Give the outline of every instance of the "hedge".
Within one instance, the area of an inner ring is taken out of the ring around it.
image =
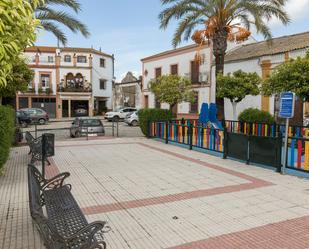
[[[6,106],[0,106],[0,169],[1,169],[7,160],[9,156],[10,150],[12,143],[14,135],[15,127],[15,114],[14,110],[10,107]]]
[[[143,109],[139,110],[138,114],[139,120],[139,124],[142,131],[145,136],[148,136],[149,128],[148,126],[149,122],[154,121],[161,121],[170,120],[172,117],[172,113],[170,110],[160,109],[150,109],[146,108],[148,109]]]
[[[274,118],[269,112],[258,110],[260,109],[253,108],[249,108],[247,109],[246,109],[242,112],[240,114],[238,118],[240,122],[249,122],[266,123],[270,124],[274,123]]]

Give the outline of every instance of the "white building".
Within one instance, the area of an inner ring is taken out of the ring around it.
[[[235,72],[240,69],[246,72],[255,72],[264,79],[266,79],[274,68],[290,59],[304,56],[309,47],[309,32],[276,38],[273,39],[271,46],[267,41],[258,42],[246,45],[242,45],[227,53],[225,60],[224,74]],[[279,105],[277,96],[267,97],[258,95],[260,96],[247,96],[244,100],[237,104],[237,117],[244,109],[252,107],[269,112],[277,117]],[[295,120],[296,122],[302,119],[303,113],[309,113],[308,103],[304,108],[302,102],[298,100],[295,110]],[[225,119],[233,119],[232,103],[227,99],[225,99]],[[214,73],[212,78],[213,86],[215,86],[215,82]],[[211,72],[214,72],[214,65]]]
[[[200,52],[202,56],[203,60],[202,64],[200,65],[195,61],[195,57],[198,47],[196,44],[187,46],[167,51],[142,59],[143,91],[144,98],[143,103],[143,107],[155,108],[153,107],[162,108],[169,108],[169,105],[164,103],[158,103],[155,98],[154,94],[149,91],[149,81],[160,76],[170,74],[177,74],[181,76],[185,76],[191,79],[194,90],[197,92],[195,103],[190,104],[186,102],[178,104],[174,112],[183,117],[196,116],[200,109],[203,102],[210,102],[210,73],[212,57],[211,47],[207,46],[203,46]]]
[[[163,103],[158,103],[155,99],[154,94],[149,91],[149,81],[162,75],[171,74],[176,74],[187,77],[191,80],[194,91],[196,91],[196,98],[194,103],[185,102],[178,104],[175,108],[174,113],[177,113],[178,118],[195,118],[197,117],[203,103],[208,103],[215,102],[215,90],[211,84],[211,67],[214,59],[212,51],[212,46],[204,46],[199,49],[199,46],[194,44],[153,55],[142,59],[142,65],[143,83],[142,81],[144,98],[143,101],[143,107],[155,108],[154,107],[167,109],[170,105]],[[196,62],[195,58],[198,50],[202,58],[202,63],[200,64]],[[233,43],[228,43],[228,50],[240,45]],[[251,43],[255,41],[252,37],[244,43]]]
[[[26,49],[24,53],[29,62],[29,67],[33,70],[35,74],[33,82],[29,86],[27,92],[17,94],[16,101],[16,108],[37,107],[44,109],[49,113],[50,117],[57,117],[57,118],[74,116],[74,110],[81,107],[86,108],[91,117],[95,112],[99,113],[108,109],[112,109],[112,89],[114,74],[114,58],[113,56],[91,48],[60,48],[52,47],[34,46]]]

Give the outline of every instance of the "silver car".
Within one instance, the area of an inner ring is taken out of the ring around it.
[[[105,135],[105,130],[103,124],[100,119],[94,118],[83,117],[79,117],[74,120],[70,129],[70,135],[73,139],[74,137],[89,136],[94,136]]]
[[[124,122],[128,124],[130,126],[137,126],[139,121],[138,112],[139,111],[136,111],[131,114],[128,114],[124,120]]]

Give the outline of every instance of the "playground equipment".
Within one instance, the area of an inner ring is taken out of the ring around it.
[[[199,117],[199,123],[203,125],[203,126],[207,126],[209,128],[219,129],[223,129],[223,127],[221,123],[217,118],[217,107],[215,103],[211,103],[208,107],[208,104],[207,103],[203,103],[201,109],[201,111]]]

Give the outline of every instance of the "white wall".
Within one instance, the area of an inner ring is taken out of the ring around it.
[[[113,91],[112,87],[113,81],[113,59],[109,57],[93,54],[93,64],[92,77],[93,85],[92,83],[93,96],[96,97],[108,97],[107,106],[108,109],[112,109],[113,97]],[[100,79],[104,79],[107,80],[106,85],[106,89],[100,89]],[[105,67],[100,67],[100,58],[104,58],[105,60]]]
[[[225,74],[234,72],[241,69],[242,71],[249,72],[256,72],[262,78],[262,69],[260,63],[264,60],[270,60],[272,64],[271,70],[274,70],[276,66],[277,66],[285,62],[285,53],[273,55],[259,57],[259,58],[250,59],[242,61],[228,62],[225,64],[224,71]],[[256,96],[248,96],[240,102],[237,105],[236,109],[236,113],[237,117],[244,109],[251,108],[256,108],[261,109],[262,99],[261,95]],[[225,104],[225,119],[233,119],[233,111],[231,102],[226,98],[224,102]],[[290,51],[289,56],[291,58],[296,58],[300,56],[304,56],[307,49],[302,49],[298,50]],[[214,97],[215,95],[215,78],[214,65],[212,68],[212,84],[211,88],[212,94],[212,101],[215,101]],[[269,112],[274,115],[275,104],[275,100],[274,96],[270,96],[270,107]]]
[[[196,49],[179,54],[171,55],[169,57],[159,58],[153,61],[147,61],[143,63],[144,72],[148,70],[148,75],[144,75],[143,81],[143,85],[144,95],[148,95],[148,108],[155,108],[155,98],[153,94],[148,91],[149,81],[155,78],[155,69],[161,66],[162,75],[171,74],[171,65],[178,64],[178,75],[183,76],[190,78],[191,68],[191,61],[195,60]],[[200,54],[204,56],[205,60],[203,64],[200,67],[200,72],[207,81],[209,84],[210,78],[211,52],[211,48],[205,48],[200,51]],[[195,91],[199,92],[199,106],[201,106],[203,102],[209,102],[209,86],[205,86],[200,88],[194,88]],[[178,104],[178,113],[189,113],[190,108],[190,104],[185,102]],[[169,104],[162,103],[161,108],[165,109],[169,108]]]

